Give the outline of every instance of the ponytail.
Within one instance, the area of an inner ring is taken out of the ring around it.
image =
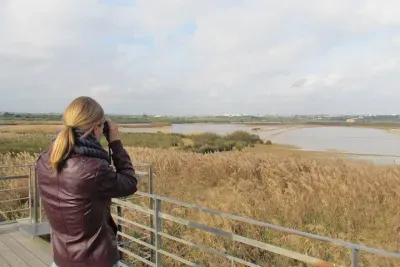
[[[49,163],[55,174],[58,174],[62,168],[68,156],[74,150],[75,146],[74,133],[73,129],[77,129],[89,131],[94,125],[104,120],[104,111],[100,104],[90,97],[81,96],[73,100],[68,106],[63,115],[63,123],[65,126],[59,134],[54,142],[50,157]]]
[[[64,161],[70,153],[74,149],[75,145],[74,135],[73,130],[71,126],[67,126],[59,133],[55,141],[51,152],[50,159],[50,165],[56,175],[61,169],[62,165]]]

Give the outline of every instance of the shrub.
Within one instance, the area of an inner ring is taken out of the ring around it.
[[[258,135],[247,133],[249,132],[243,131],[236,131],[232,133],[227,135],[226,137],[229,141],[230,140],[237,142],[241,141],[247,143],[247,144],[251,144],[260,143],[260,141],[262,141]]]
[[[201,134],[197,134],[189,136],[193,143],[193,145],[183,147],[187,151],[192,151],[198,153],[208,153],[219,152],[230,151],[234,149],[241,150],[245,147],[252,146],[257,143],[263,143],[263,142],[258,135],[250,134],[244,131],[237,131],[224,136],[209,132]]]
[[[236,143],[234,148],[239,151],[243,150],[246,146],[246,144],[244,142],[240,141]]]

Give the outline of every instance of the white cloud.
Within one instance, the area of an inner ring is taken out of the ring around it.
[[[84,94],[98,98],[110,113],[211,113],[215,112],[256,113],[306,113],[321,112],[321,108],[329,112],[353,112],[370,111],[398,113],[398,105],[393,99],[400,97],[398,72],[400,55],[398,30],[400,26],[400,2],[371,0],[282,1],[262,0],[197,0],[191,1],[121,0],[117,1],[103,0],[57,0],[5,0],[0,3],[0,110],[60,111],[72,98]],[[359,101],[355,104],[345,104],[356,95]]]
[[[359,12],[359,14],[367,20],[371,21],[371,22],[383,25],[389,25],[398,26],[400,23],[400,19],[398,11],[400,7],[400,3],[395,0],[385,0],[381,1],[369,0],[364,3]]]

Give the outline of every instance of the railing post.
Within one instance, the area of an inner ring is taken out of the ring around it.
[[[29,207],[29,220],[31,225],[32,223],[32,180],[32,166],[29,166],[29,172],[28,187],[29,201],[28,199]]]
[[[120,217],[122,217],[122,209],[120,205],[117,205],[117,217],[118,215],[117,224],[117,230],[122,233],[122,227]],[[121,235],[117,233],[117,241],[120,247],[123,248],[122,239]],[[124,253],[120,252],[120,257],[122,261],[123,258],[123,254]]]
[[[352,265],[350,266],[354,267],[357,267],[358,265],[359,258],[359,254],[358,250],[353,248],[352,251],[352,259],[351,263]]]
[[[152,167],[150,164],[149,169],[149,194],[153,194],[154,193],[153,182],[153,178]],[[153,210],[155,209],[154,204],[154,200],[152,197],[150,197],[149,209]],[[154,240],[154,234],[152,231],[150,234],[150,243],[153,247],[155,245]],[[150,216],[149,221],[150,219],[150,228],[153,229],[154,229],[154,223],[153,216]],[[150,250],[150,256],[151,260],[149,261],[153,262],[155,261],[154,256],[154,251],[152,250]]]
[[[39,196],[37,180],[37,171],[35,166],[34,169],[33,183],[34,189],[34,223],[37,224],[39,220],[39,209],[38,211],[39,203]]]
[[[155,208],[156,226],[155,230],[156,232],[156,265],[157,267],[161,267],[162,265],[162,255],[160,252],[160,251],[162,247],[162,241],[160,233],[161,231],[161,219],[159,215],[159,214],[161,211],[161,200],[157,199],[156,200]]]
[[[42,216],[42,200],[43,199],[39,198],[39,222],[41,223],[43,221]]]

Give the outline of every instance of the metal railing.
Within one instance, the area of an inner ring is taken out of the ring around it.
[[[35,218],[39,217],[38,213],[36,198],[37,187],[35,187],[35,170],[33,165],[17,165],[13,166],[0,166],[0,224],[14,223],[18,221],[28,220],[31,224]]]
[[[400,260],[400,253],[391,252],[330,238],[282,227],[267,223],[235,215],[222,212],[197,205],[187,203],[166,197],[141,192],[137,192],[136,195],[153,199],[155,204],[151,209],[144,206],[133,203],[130,200],[112,199],[113,204],[127,210],[124,216],[111,214],[117,219],[136,228],[135,235],[142,232],[149,232],[155,235],[155,241],[147,243],[141,238],[134,237],[119,230],[118,235],[126,239],[128,244],[133,242],[146,248],[154,252],[155,256],[149,259],[145,258],[134,252],[124,247],[124,242],[118,249],[129,258],[133,258],[136,261],[144,263],[149,266],[162,267],[164,262],[164,256],[189,266],[200,266],[199,262],[193,262],[178,255],[167,251],[166,247],[162,245],[165,240],[178,242],[181,245],[195,249],[221,257],[229,261],[231,266],[237,265],[254,267],[259,265],[253,261],[243,259],[225,252],[173,236],[163,231],[162,226],[164,222],[169,222],[199,230],[206,234],[210,234],[215,237],[221,237],[230,241],[250,246],[250,247],[283,256],[297,261],[316,266],[340,266],[333,263],[294,251],[263,242],[247,237],[208,226],[204,224],[168,214],[162,210],[162,203],[167,203],[212,215],[217,215],[230,220],[238,222],[245,223],[249,226],[256,226],[274,230],[287,234],[295,235],[340,246],[351,251],[350,256],[351,267],[355,267],[359,266],[359,253],[364,252]],[[155,226],[151,227],[138,223],[135,219],[127,219],[129,212],[141,213],[154,218]]]
[[[31,224],[46,222],[47,218],[42,205],[42,201],[38,192],[38,186],[35,165],[14,165],[10,166],[0,166],[0,225],[14,223],[22,221],[27,221]],[[133,164],[136,171],[138,179],[140,180],[139,189],[144,192],[153,193],[153,180],[150,164],[142,163]],[[153,205],[152,201],[149,202],[149,208]],[[147,182],[143,181],[147,178]]]

